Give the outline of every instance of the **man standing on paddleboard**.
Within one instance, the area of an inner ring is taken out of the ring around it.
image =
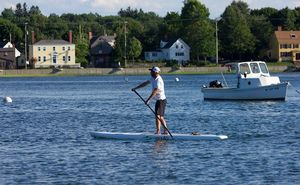
[[[164,118],[165,109],[167,101],[166,99],[164,87],[164,82],[161,76],[160,75],[160,71],[159,67],[152,67],[150,70],[151,77],[150,80],[148,80],[142,83],[136,87],[132,89],[132,91],[136,91],[135,90],[146,86],[151,83],[152,87],[152,92],[149,97],[144,103],[148,105],[151,99],[152,99],[156,100],[155,109],[155,114],[157,115],[155,119],[156,125],[156,130],[155,134],[160,134],[160,128],[162,123],[167,128],[166,122]],[[167,130],[165,128],[163,134],[168,134]]]

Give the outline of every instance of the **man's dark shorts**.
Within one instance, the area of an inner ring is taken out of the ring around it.
[[[167,102],[167,100],[165,99],[163,100],[157,100],[155,106],[155,112],[157,115],[164,116],[166,106]]]

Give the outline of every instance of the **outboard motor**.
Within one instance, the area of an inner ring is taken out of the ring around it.
[[[209,87],[214,88],[222,88],[223,87],[221,82],[217,80],[213,80],[215,81],[211,81],[209,84]]]

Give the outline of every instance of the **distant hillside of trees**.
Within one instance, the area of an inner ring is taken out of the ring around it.
[[[219,47],[219,58],[235,60],[263,59],[262,50],[267,50],[270,38],[278,26],[282,26],[284,30],[300,30],[300,7],[293,9],[286,8],[279,10],[269,7],[253,10],[250,9],[247,3],[240,1],[233,1],[224,11],[220,18],[213,20],[209,18],[210,13],[207,7],[197,0],[188,0],[183,3],[182,12],[168,12],[165,17],[161,17],[153,12],[145,12],[141,9],[133,9],[129,7],[125,9],[121,9],[116,16],[102,16],[96,13],[80,14],[64,14],[60,15],[52,14],[48,16],[43,15],[38,6],[27,7],[26,3],[16,5],[16,9],[4,9],[1,14],[0,19],[0,37],[1,41],[10,39],[20,51],[24,51],[25,25],[27,22],[28,38],[29,43],[31,43],[31,31],[35,32],[36,40],[47,39],[61,39],[68,40],[68,31],[72,29],[74,42],[80,49],[77,61],[84,62],[88,59],[88,32],[92,32],[94,36],[99,36],[105,34],[112,35],[117,33],[116,54],[116,60],[122,61],[124,59],[125,25],[126,31],[127,54],[128,58],[138,58],[142,59],[140,52],[135,52],[136,49],[145,51],[157,48],[161,39],[176,38],[181,38],[191,46],[191,59],[197,63],[210,57],[215,56],[216,46],[216,24],[217,22]]]

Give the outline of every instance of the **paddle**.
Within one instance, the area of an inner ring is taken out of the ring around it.
[[[146,102],[140,95],[136,90],[131,90],[136,93],[145,104],[153,113],[156,117],[156,118],[160,120],[162,125],[163,125],[164,128],[172,138],[173,138],[173,137],[169,130],[165,125],[163,121],[162,121],[151,107],[147,104],[146,103]]]

